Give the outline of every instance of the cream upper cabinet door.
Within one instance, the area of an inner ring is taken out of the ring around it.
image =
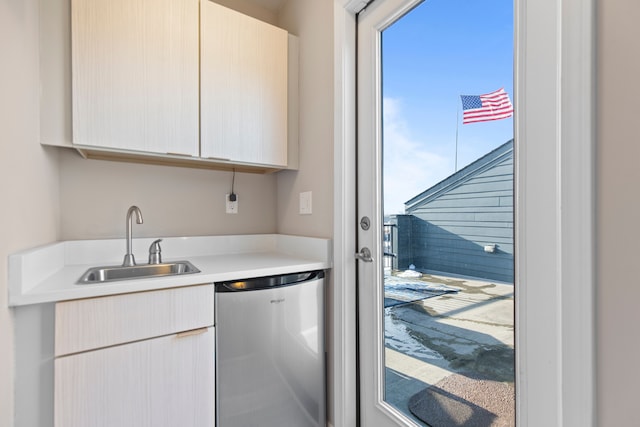
[[[55,358],[55,387],[54,410],[56,427],[173,427],[177,426],[196,427],[210,427],[215,425],[214,338],[213,328],[207,328],[200,331],[157,338]]]
[[[224,159],[234,162],[283,166],[287,166],[287,62],[288,36],[286,31],[206,0],[201,2],[201,157]]]
[[[199,104],[198,0],[72,0],[72,70],[73,144],[156,153],[171,153],[195,156],[199,155],[198,112]]]

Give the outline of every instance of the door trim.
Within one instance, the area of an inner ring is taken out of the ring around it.
[[[331,308],[328,315],[330,324],[326,327],[330,332],[328,382],[328,425],[335,427],[353,427],[358,425],[356,346],[357,335],[356,330],[356,291],[355,287],[356,267],[355,259],[356,237],[354,226],[356,215],[356,177],[355,173],[356,151],[355,64],[356,40],[356,13],[358,0],[334,0],[334,199],[333,258],[331,294],[327,297]]]
[[[523,0],[515,2],[516,36],[516,135],[515,163],[516,167],[516,312],[517,414],[518,426],[593,426],[595,422],[594,299],[594,115],[595,77],[594,6],[592,1],[568,0]]]

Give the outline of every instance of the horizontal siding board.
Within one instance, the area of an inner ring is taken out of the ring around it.
[[[436,238],[440,236],[445,237],[450,236],[454,239],[462,239],[474,241],[478,238],[489,237],[513,238],[513,230],[509,228],[479,227],[474,226],[458,227],[452,226],[454,227],[429,227],[429,238]]]
[[[462,248],[451,247],[447,248],[443,246],[438,247],[414,248],[413,256],[423,255],[430,260],[445,258],[464,260],[471,259],[475,259],[474,263],[481,263],[502,262],[501,259],[506,259],[513,260],[513,246],[510,247],[506,244],[502,245],[498,244],[496,252],[492,253],[487,253],[482,250],[484,249],[474,250],[470,250]]]
[[[502,171],[504,173],[492,174],[486,174],[482,176],[478,176],[471,179],[462,185],[459,186],[459,188],[469,184],[477,184],[493,182],[511,182],[512,171],[510,167],[509,170]]]
[[[413,246],[414,252],[417,248],[420,251],[432,251],[449,252],[453,254],[484,254],[484,245],[497,244],[500,253],[513,253],[513,244],[508,241],[508,239],[504,239],[505,241],[501,242],[500,239],[496,239],[479,244],[470,243],[462,243],[464,240],[442,239],[430,239],[428,241],[429,243],[425,245],[415,244]],[[471,247],[467,245],[471,244],[473,246]]]
[[[499,244],[501,248],[513,247],[513,239],[508,236],[507,237],[489,236],[479,236],[475,239],[464,238],[460,236],[456,238],[446,234],[431,234],[425,237],[414,235],[412,236],[414,241],[413,246],[418,248],[431,247],[451,247],[457,249],[469,248],[473,251],[474,250],[483,251],[484,246],[488,244]]]
[[[504,196],[506,197],[500,197],[500,206],[514,207],[514,199],[512,195],[510,197]]]
[[[481,213],[476,213],[474,219],[478,221],[500,221],[505,222],[513,220],[513,212],[483,212]]]
[[[424,245],[414,244],[414,247],[418,248],[431,247],[450,247],[456,250],[467,248],[466,244],[459,242],[464,242],[464,240],[459,240],[448,238],[431,237],[431,235],[428,240],[429,244],[426,246]],[[500,249],[506,252],[512,252],[513,244],[512,239],[506,238],[499,238],[495,237],[493,238],[484,240],[478,239],[477,243],[473,242],[471,244],[478,248],[477,251],[483,251],[485,245],[498,244]]]
[[[476,184],[480,183],[484,183],[496,181],[511,181],[511,177],[513,173],[512,168],[508,167],[498,173],[494,173],[481,175],[474,177],[459,187],[462,187],[467,184],[472,183]]]
[[[458,241],[464,242],[468,242],[473,245],[479,246],[483,246],[486,244],[495,243],[510,244],[512,241],[512,234],[506,234],[502,236],[497,236],[496,233],[485,232],[487,235],[474,235],[470,234],[464,235],[460,235],[456,238],[444,233],[435,234],[431,234],[425,237],[427,240],[441,244],[451,244]],[[477,233],[483,232],[481,231]]]
[[[461,194],[476,193],[480,193],[488,191],[505,191],[512,190],[513,186],[511,180],[497,180],[499,181],[494,181],[482,183],[469,183],[459,187],[455,188],[448,192],[448,194]]]
[[[419,216],[422,220],[436,224],[440,221],[475,222],[475,221],[488,222],[513,222],[513,216],[512,209],[505,207],[500,207],[492,210],[488,210],[484,212],[476,212],[472,209],[469,211],[463,212],[441,211],[437,212],[421,213]]]
[[[490,189],[485,187],[483,190],[471,191],[466,190],[473,190],[470,188],[465,188],[461,190],[454,193],[449,193],[445,196],[446,195],[442,195],[447,199],[451,199],[458,198],[467,199],[487,197],[506,196],[513,196],[513,190],[509,187],[505,186],[501,189],[494,188]],[[481,184],[479,185],[485,186],[485,184]],[[428,205],[426,208],[428,209]]]
[[[488,197],[448,198],[444,198],[434,201],[430,206],[430,208],[445,208],[474,207],[500,207],[500,197],[493,197]]]
[[[471,250],[463,248],[458,248],[441,246],[441,247],[428,246],[421,251],[424,255],[430,259],[435,259],[444,258],[467,262],[480,264],[496,262],[502,263],[506,260],[512,260],[512,254],[505,251],[501,245],[496,253],[485,253],[482,248]]]
[[[487,222],[477,221],[470,223],[451,221],[441,221],[429,224],[430,227],[435,227],[435,226],[447,229],[450,229],[447,227],[458,227],[462,228],[469,227],[469,228],[478,227],[504,228],[508,229],[513,230],[513,222]]]
[[[511,188],[512,182],[498,182],[494,181],[490,184],[486,183],[478,183],[473,186],[468,186],[458,189],[458,191],[448,193],[438,198],[439,199],[443,198],[448,199],[458,198],[467,199],[488,197],[513,196],[513,188]],[[424,206],[428,208],[428,204]]]
[[[493,167],[494,168],[487,169],[479,173],[473,177],[475,179],[496,176],[503,175],[507,176],[512,174],[513,170],[513,161],[504,161],[499,164]]]
[[[513,166],[512,162],[504,162],[497,165],[492,168],[482,171],[473,177],[473,179],[489,177],[493,176],[506,175],[511,174],[513,170]]]
[[[442,253],[434,253],[424,252],[421,254],[424,258],[426,263],[415,263],[420,268],[426,268],[435,269],[438,264],[443,265],[474,266],[485,271],[494,271],[498,272],[504,269],[511,269],[513,262],[513,258],[508,256],[499,257],[494,254],[485,254],[492,259],[483,259],[479,256],[474,257],[469,255],[465,256],[450,256],[450,254]]]
[[[480,209],[476,207],[461,207],[454,210],[447,208],[422,209],[417,212],[412,212],[410,213],[423,219],[425,215],[435,213],[439,214],[442,213],[470,213],[472,214],[477,212],[488,211],[496,212],[513,213],[513,208],[506,206],[502,206],[498,207],[494,207],[490,209]]]
[[[512,269],[513,265],[513,258],[508,256],[500,257],[493,254],[485,254],[492,259],[483,259],[479,257],[469,256],[448,256],[444,253],[438,254],[430,254],[426,252],[422,254],[426,260],[425,264],[419,263],[416,264],[418,268],[437,269],[437,265],[458,266],[464,266],[468,268],[476,268],[482,271],[489,271],[500,272],[506,269]]]
[[[512,240],[508,237],[486,236],[478,236],[475,240],[468,239],[466,240],[462,238],[456,239],[444,235],[438,236],[428,236],[429,246],[441,247],[448,246],[456,249],[467,248],[467,245],[471,245],[482,252],[485,245],[494,244],[498,244],[502,248],[512,247]],[[423,245],[414,245],[414,247],[426,247]]]
[[[463,200],[473,200],[480,199],[478,200],[505,197],[513,197],[513,191],[509,190],[510,191],[490,191],[482,192],[460,193],[443,195],[443,196],[431,202],[427,205],[422,206],[410,209],[412,211],[428,211],[438,207],[440,201]]]
[[[422,212],[416,216],[425,221],[431,223],[435,223],[446,220],[448,221],[465,222],[472,222],[475,217],[475,210],[466,211],[464,208],[464,211],[460,211],[442,210],[436,211]]]
[[[507,174],[503,174],[491,176],[480,177],[476,177],[467,181],[467,182],[461,185],[455,187],[450,190],[459,190],[471,185],[484,185],[494,183],[509,183],[512,181],[511,178],[512,173]]]
[[[489,243],[512,243],[513,239],[513,230],[507,228],[493,229],[474,229],[470,227],[463,227],[459,233],[452,233],[447,230],[435,231],[432,232],[427,235],[414,235],[414,237],[418,237],[430,241],[434,241],[445,240],[449,242],[458,240],[463,241],[467,241],[471,244],[482,246]]]
[[[503,181],[511,181],[511,173],[503,175],[490,176],[474,178],[474,179],[469,181],[469,183],[478,184],[483,184],[488,182]]]
[[[513,173],[513,168],[510,166],[501,166],[499,169],[487,171],[487,172],[480,174],[470,179],[466,182],[486,182],[494,180],[497,181],[509,181]]]

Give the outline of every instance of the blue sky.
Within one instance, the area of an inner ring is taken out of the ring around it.
[[[383,32],[382,40],[383,44],[384,180],[385,214],[403,213],[403,203],[455,172],[456,115],[458,112],[458,169],[462,168],[513,137],[513,119],[462,125],[461,95],[480,95],[504,87],[513,102],[513,0],[427,0]]]

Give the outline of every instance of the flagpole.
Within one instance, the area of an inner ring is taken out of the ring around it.
[[[458,137],[459,117],[459,108],[457,108],[456,121],[456,130],[455,149],[455,171],[453,172],[457,172],[458,168]]]

